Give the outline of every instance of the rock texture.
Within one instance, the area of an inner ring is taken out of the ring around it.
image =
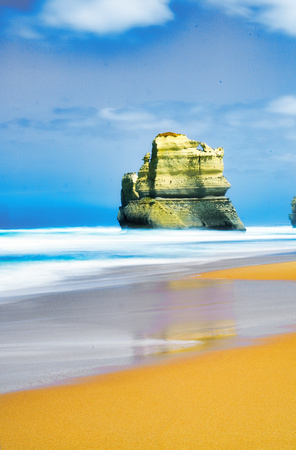
[[[291,204],[292,213],[290,215],[289,213],[289,218],[293,227],[296,227],[296,196],[295,196],[292,201]]]
[[[171,228],[180,228],[203,227],[219,229],[232,229],[245,230],[244,226],[240,220],[235,209],[225,194],[230,185],[223,175],[223,158],[224,152],[222,148],[212,149],[204,143],[188,139],[185,135],[168,132],[158,135],[152,143],[152,154],[148,153],[144,156],[144,162],[138,173],[128,173],[123,176],[122,182],[121,199],[122,205],[119,210],[118,221],[122,227]]]

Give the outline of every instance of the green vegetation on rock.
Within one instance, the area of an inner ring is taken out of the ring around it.
[[[289,218],[293,227],[296,227],[296,196],[292,199],[291,206],[292,212],[293,213],[289,214]]]

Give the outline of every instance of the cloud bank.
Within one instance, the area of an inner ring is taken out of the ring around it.
[[[99,36],[119,34],[138,27],[146,27],[165,24],[175,18],[170,6],[171,0],[47,0],[40,2],[41,8],[40,12],[29,17],[19,18],[17,27],[21,29],[17,32],[14,28],[14,33],[24,38],[32,39],[41,38],[38,34],[43,28],[66,30],[76,33],[89,33]],[[201,0],[205,3],[209,4],[227,14],[244,17],[250,21],[258,23],[266,27],[271,31],[280,32],[296,37],[296,0]],[[0,7],[4,6],[25,11],[30,9],[35,4],[34,0],[0,0]],[[195,0],[175,0],[176,3],[199,3]]]
[[[247,18],[255,22],[260,23],[268,27],[272,31],[280,31],[293,36],[296,36],[296,4],[295,0],[224,0],[222,3],[221,0],[207,0],[207,2],[221,8],[228,14],[242,16]]]
[[[296,116],[296,96],[290,95],[286,95],[288,96],[283,96],[271,102],[268,108],[268,110],[275,113],[280,114],[291,116]]]
[[[217,107],[213,104],[164,101],[147,103],[140,106],[134,106],[119,108],[110,107],[100,108],[81,106],[77,106],[65,108],[57,107],[49,111],[46,118],[42,120],[34,114],[29,117],[15,117],[10,120],[0,122],[0,128],[5,129],[12,128],[16,129],[31,128],[50,131],[59,131],[63,133],[89,135],[90,131],[94,137],[101,133],[102,127],[105,131],[109,125],[113,131],[118,130],[121,136],[125,131],[129,135],[136,133],[149,132],[153,137],[153,132],[157,133],[167,131],[185,132],[191,134],[206,134],[210,136],[219,135],[219,139],[229,134],[234,135],[244,135],[242,141],[244,141],[248,135],[256,133],[266,136],[266,131],[285,139],[296,141],[296,96],[288,95],[275,98],[267,102],[258,102],[246,104],[231,104]]]
[[[74,31],[93,33],[99,35],[123,32],[135,27],[144,27],[154,25],[160,25],[174,18],[173,14],[169,7],[170,0],[109,0],[48,0],[45,4],[40,16],[43,23],[48,26],[59,28],[70,29]]]

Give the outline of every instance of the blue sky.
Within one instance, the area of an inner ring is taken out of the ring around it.
[[[296,192],[295,174],[296,170],[296,4],[294,0],[188,0],[179,1],[158,0],[0,0],[0,141],[1,145],[0,184],[0,227],[20,227],[76,225],[116,224],[116,215],[120,200],[120,185],[123,172],[138,171],[145,153],[150,150],[153,138],[160,132],[173,131],[204,142],[213,147],[224,146],[225,175],[233,186],[227,193],[245,224],[287,224],[291,201]]]

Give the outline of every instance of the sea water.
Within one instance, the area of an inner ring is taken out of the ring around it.
[[[182,273],[197,273],[203,263],[213,263],[210,267],[225,265],[219,261],[238,258],[291,253],[296,253],[296,230],[290,227],[248,228],[247,232],[202,230],[122,230],[118,227],[95,227],[25,230],[0,230],[0,392],[29,388],[57,382],[74,377],[102,373],[169,357],[179,351],[199,352],[245,344],[250,339],[290,331],[296,322],[295,282],[274,282],[234,280],[202,280],[197,277],[184,277]]]
[[[34,293],[52,292],[62,290],[79,289],[92,281],[91,287],[110,286],[135,282],[141,273],[138,269],[142,267],[151,274],[172,268],[178,263],[182,265],[194,263],[198,264],[235,258],[296,252],[296,230],[288,226],[279,227],[249,227],[246,232],[205,230],[190,229],[186,230],[134,230],[115,227],[46,228],[42,229],[0,230],[0,295],[1,301],[12,296]]]

